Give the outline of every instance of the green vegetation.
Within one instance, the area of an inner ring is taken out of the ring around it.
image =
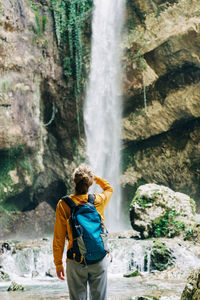
[[[196,212],[196,203],[191,197],[190,199],[190,203],[192,210],[192,212],[195,216]]]
[[[7,210],[12,211],[12,210],[16,210],[16,206],[12,204],[12,205],[8,204],[3,201],[9,197],[9,196],[13,196],[21,192],[21,190],[23,183],[20,184],[18,182],[18,170],[20,173],[20,168],[26,170],[26,175],[29,175],[31,181],[33,179],[34,171],[29,155],[29,154],[25,153],[21,144],[17,147],[15,147],[10,149],[6,151],[1,151],[0,154],[0,166],[1,164],[0,173],[0,203],[3,203],[3,207]],[[14,171],[12,175],[11,171]],[[22,179],[21,177],[22,181],[23,182],[23,177]],[[15,179],[16,176],[16,181]]]
[[[33,26],[33,29],[35,33],[36,33],[38,38],[42,37],[42,36],[45,31],[47,22],[48,22],[48,19],[46,15],[42,15],[42,17],[39,12],[37,7],[30,1],[28,0],[28,2],[31,8],[34,10],[35,14],[35,20],[36,26]]]
[[[20,145],[17,147],[13,148],[8,151],[2,151],[0,154],[0,166],[1,164],[0,173],[0,180],[1,184],[4,180],[10,179],[9,178],[8,172],[15,169],[15,164],[17,157],[21,154],[22,150],[22,146]]]
[[[188,228],[185,232],[183,239],[186,240],[195,240],[197,233],[194,227],[189,227],[191,228]]]
[[[137,203],[140,207],[144,207],[145,208],[149,203],[153,203],[158,196],[162,194],[158,191],[155,191],[153,195],[151,196],[147,194],[144,194],[140,195],[137,191],[136,194],[132,201],[132,204],[136,202],[137,202]]]
[[[137,269],[132,272],[127,274],[122,275],[124,276],[122,277],[130,278],[131,277],[135,277],[139,275],[139,271]]]
[[[176,219],[176,217],[180,215],[173,209],[167,212],[161,217],[158,218],[153,221],[152,226],[152,231],[151,235],[154,237],[167,237],[171,238],[177,235],[179,235],[180,232],[185,230],[185,226],[184,222],[181,222]]]
[[[62,59],[65,77],[66,76],[69,80],[71,76],[75,83],[74,91],[76,96],[80,93],[82,76],[83,53],[83,49],[82,32],[84,24],[86,20],[90,15],[93,4],[93,0],[84,0],[80,1],[74,0],[69,1],[63,0],[51,0],[53,11],[55,24],[55,28],[57,40],[59,46],[64,52],[63,59]]]
[[[84,82],[83,69],[83,63],[84,57],[88,55],[86,48],[88,48],[83,46],[83,31],[85,24],[86,20],[90,17],[93,6],[93,0],[72,0],[68,1],[64,0],[51,0],[51,3],[54,17],[55,29],[57,39],[57,43],[60,49],[62,65],[64,70],[64,73],[68,87],[75,99],[76,103],[76,108],[77,120],[79,136],[80,136],[80,128],[79,124],[80,120],[79,111],[79,98],[81,93],[83,89]]]
[[[151,267],[150,265],[151,270],[156,270],[161,271],[165,270],[170,266],[172,266],[174,262],[174,258],[170,249],[168,249],[164,243],[156,241],[155,240],[151,251]]]

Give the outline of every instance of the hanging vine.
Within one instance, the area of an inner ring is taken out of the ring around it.
[[[82,36],[83,28],[87,19],[91,14],[93,6],[93,0],[51,0],[54,17],[56,37],[57,37],[57,42],[62,54],[62,63],[66,80],[68,87],[72,91],[75,98],[76,103],[77,119],[79,134],[80,134],[79,125],[79,98],[83,88],[83,56],[85,55],[83,49],[83,38]]]

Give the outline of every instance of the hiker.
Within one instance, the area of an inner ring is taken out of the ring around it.
[[[80,255],[78,261],[76,256],[73,252],[72,224],[70,220],[71,214],[71,207],[66,202],[65,198],[69,201],[69,197],[63,197],[58,203],[56,210],[55,226],[53,242],[53,252],[57,275],[59,279],[64,280],[65,278],[64,270],[62,260],[66,237],[68,241],[67,252],[67,267],[66,272],[70,298],[72,300],[87,300],[87,283],[89,283],[90,293],[90,300],[106,300],[107,298],[106,294],[107,290],[107,264],[106,251],[103,258],[96,260],[87,260]],[[79,207],[83,204],[86,204],[93,199],[93,207],[104,224],[104,211],[110,200],[114,189],[111,186],[105,179],[95,176],[92,172],[89,166],[85,164],[81,164],[78,168],[75,169],[73,176],[73,181],[75,185],[75,193],[69,196],[74,204]],[[102,193],[97,193],[93,196],[88,194],[88,189],[94,182],[99,185],[103,189]]]

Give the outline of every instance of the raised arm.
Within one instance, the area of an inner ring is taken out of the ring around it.
[[[100,177],[96,176],[95,175],[94,180],[96,183],[97,184],[103,189],[103,192],[101,194],[104,199],[105,203],[104,201],[105,208],[107,206],[110,200],[113,193],[113,189],[109,182],[106,180]]]

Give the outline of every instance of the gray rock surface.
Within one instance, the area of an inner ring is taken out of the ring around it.
[[[140,231],[141,238],[158,237],[173,237],[182,234],[186,232],[195,226],[195,212],[196,214],[195,206],[195,202],[188,196],[182,193],[172,191],[172,190],[167,187],[154,184],[147,184],[139,187],[136,192],[135,196],[132,201],[130,208],[130,216],[131,224],[134,230]]]

